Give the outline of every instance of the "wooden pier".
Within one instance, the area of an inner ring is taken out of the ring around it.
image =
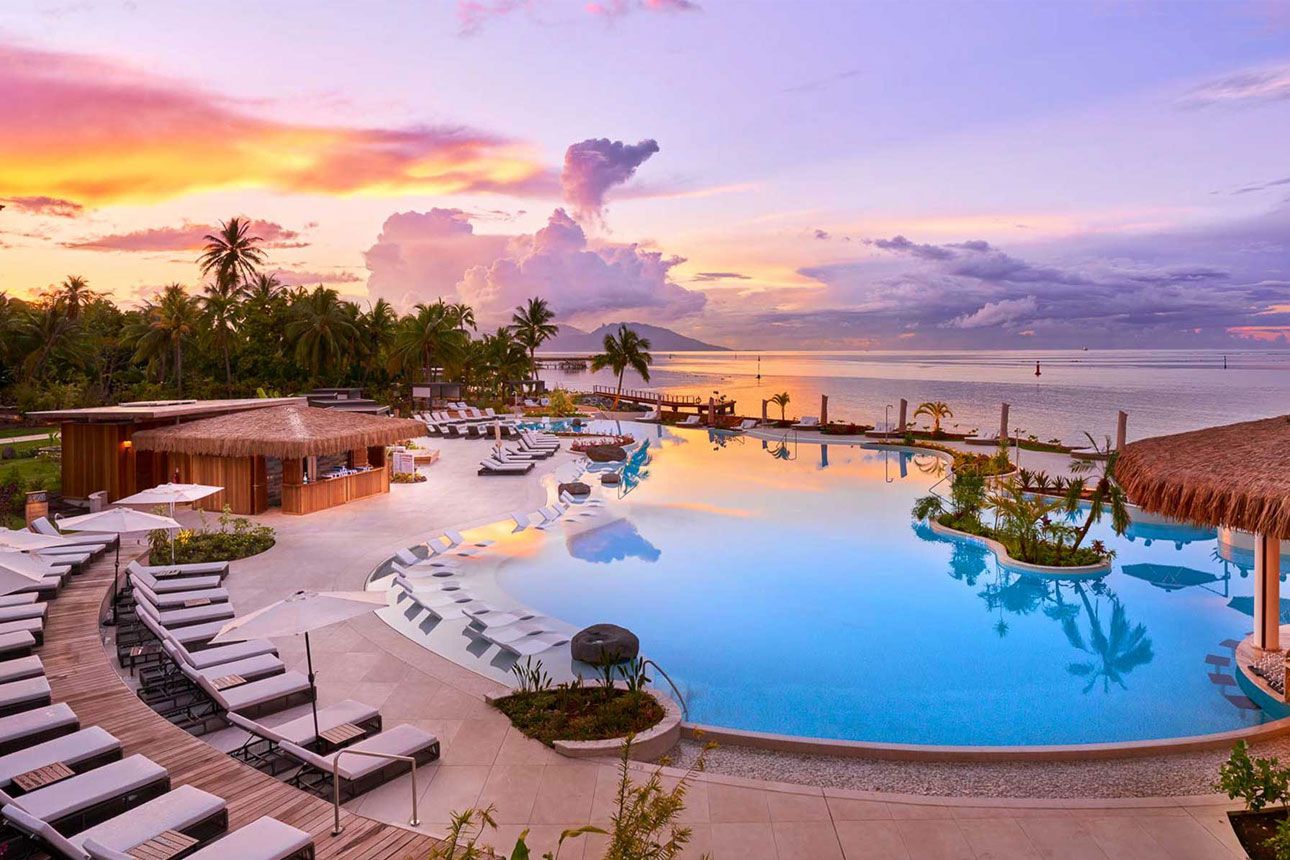
[[[594,385],[593,394],[612,398],[619,395],[620,402],[627,402],[639,405],[652,406],[674,412],[694,410],[701,416],[707,415],[710,409],[717,417],[735,414],[735,401],[710,398],[706,401],[696,395],[671,394],[663,392],[641,389],[623,389],[620,396],[615,386]]]

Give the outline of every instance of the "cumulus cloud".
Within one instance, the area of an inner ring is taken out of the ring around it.
[[[388,218],[376,243],[366,253],[369,295],[386,298],[400,307],[441,297],[472,304],[482,321],[505,322],[514,307],[534,296],[546,299],[563,322],[599,322],[610,314],[631,314],[643,320],[668,320],[701,310],[706,300],[702,293],[685,289],[672,279],[671,270],[685,260],[634,244],[591,242],[580,225],[561,208],[554,211],[545,226],[534,233],[504,236],[476,234],[466,212],[440,209],[425,213],[399,213]]]
[[[303,269],[278,269],[271,273],[282,286],[309,286],[321,284],[346,284],[363,282],[363,278],[353,272],[341,269],[329,271],[318,271]]]
[[[207,235],[218,232],[218,225],[184,221],[180,226],[152,228],[103,235],[62,243],[66,248],[101,251],[146,252],[198,250],[204,247]],[[262,247],[279,249],[307,247],[309,243],[302,240],[299,232],[267,220],[250,220],[249,225],[251,235],[260,237]]]
[[[578,216],[599,219],[603,218],[606,193],[612,188],[623,184],[633,177],[638,167],[659,150],[658,142],[650,138],[633,145],[602,138],[586,140],[570,145],[566,151],[560,181],[565,201],[571,205]]]
[[[199,87],[86,56],[0,45],[0,89],[5,101],[5,133],[0,136],[0,195],[19,197],[47,195],[90,204],[151,201],[220,188],[260,188],[303,193],[447,194],[473,192],[550,195],[555,189],[555,179],[528,146],[494,134],[453,125],[394,128],[308,125],[269,119],[245,111],[241,105]]]
[[[52,216],[70,218],[78,217],[83,214],[84,208],[81,204],[72,201],[53,197],[36,195],[0,198],[0,208],[11,208],[16,211],[28,214]]]
[[[944,324],[950,327],[961,328],[977,328],[1012,323],[1020,318],[1033,315],[1038,309],[1038,303],[1034,295],[1016,299],[1007,299],[987,303],[973,313],[957,317]]]

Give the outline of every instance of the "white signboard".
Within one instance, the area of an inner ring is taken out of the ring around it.
[[[404,473],[415,473],[416,469],[415,454],[411,452],[403,451],[392,453],[392,461],[393,471],[395,474]]]

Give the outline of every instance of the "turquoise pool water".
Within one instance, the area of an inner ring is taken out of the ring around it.
[[[686,693],[693,722],[792,735],[903,743],[990,745],[1091,743],[1194,735],[1257,724],[1267,718],[1232,680],[1231,645],[1250,630],[1252,557],[1221,552],[1210,530],[1141,524],[1122,538],[1097,525],[1093,533],[1117,551],[1113,573],[1094,582],[1065,582],[1009,572],[981,547],[935,535],[911,521],[910,508],[945,472],[936,457],[839,445],[798,444],[639,425],[597,423],[596,431],[625,430],[650,441],[623,490],[608,497],[605,517],[526,542],[501,564],[500,583],[519,601],[580,626],[608,620],[639,633],[644,651],[664,667]]]

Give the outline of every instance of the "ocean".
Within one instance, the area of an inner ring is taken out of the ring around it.
[[[1000,403],[1009,402],[1011,430],[1044,439],[1083,442],[1086,431],[1099,440],[1114,434],[1118,410],[1128,412],[1128,438],[1132,439],[1290,413],[1290,350],[1200,351],[1174,350],[1002,350],[937,352],[655,352],[649,384],[629,370],[623,385],[706,397],[723,395],[736,401],[738,414],[760,416],[762,401],[781,391],[790,394],[789,417],[820,414],[820,395],[829,395],[829,419],[884,426],[888,416],[894,424],[899,398],[908,399],[910,415],[920,402],[942,400],[954,411],[946,429],[994,434],[999,426]],[[593,384],[615,385],[611,372],[568,371],[546,368],[540,373],[548,386],[590,391]],[[769,415],[777,418],[779,409],[771,403]]]

